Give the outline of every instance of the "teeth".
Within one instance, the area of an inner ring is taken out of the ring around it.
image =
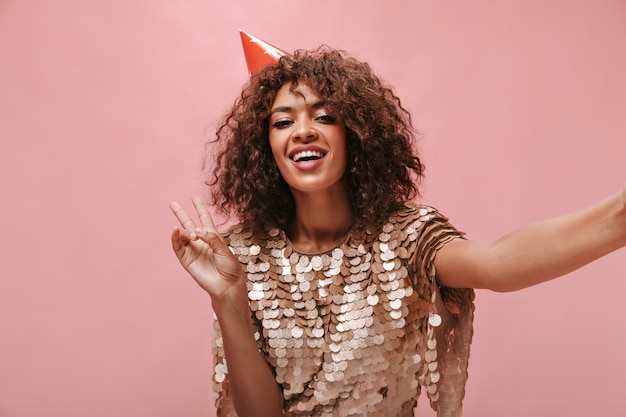
[[[325,155],[321,152],[317,151],[302,151],[304,152],[299,152],[293,155],[292,159],[296,162],[298,162],[303,159],[318,159],[323,157]]]

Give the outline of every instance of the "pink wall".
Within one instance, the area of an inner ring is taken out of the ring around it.
[[[347,50],[368,61],[396,88],[424,135],[421,145],[429,173],[424,199],[449,215],[455,224],[475,238],[493,237],[521,224],[583,207],[618,189],[626,180],[626,3],[622,1],[411,1],[397,2],[321,0],[294,5],[278,1],[155,1],[5,0],[0,3],[0,175],[2,193],[0,285],[0,417],[214,416],[210,394],[210,301],[182,271],[170,251],[168,234],[175,223],[166,206],[171,199],[187,202],[192,193],[204,192],[199,171],[203,143],[247,76],[237,31],[240,27],[287,50],[327,43]],[[615,415],[626,408],[626,339],[623,295],[626,291],[626,253],[623,249],[561,280],[513,294],[478,293],[476,327],[465,416],[564,416]],[[424,401],[418,415],[432,416]]]

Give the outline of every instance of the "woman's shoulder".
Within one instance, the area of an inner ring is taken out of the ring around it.
[[[462,237],[464,233],[455,228],[449,221],[449,219],[432,206],[417,203],[413,201],[407,201],[390,216],[389,220],[383,227],[379,239],[387,239],[387,235],[394,236],[402,241],[401,246],[411,245],[411,241],[417,245],[416,250],[422,253],[429,251],[429,248],[438,248],[450,239],[456,237]]]
[[[434,220],[439,221],[448,222],[448,218],[439,212],[435,207],[428,205],[418,203],[414,201],[405,201],[397,210],[393,212],[389,219],[389,223],[396,224],[405,224],[412,221],[418,221],[420,225],[430,222]]]

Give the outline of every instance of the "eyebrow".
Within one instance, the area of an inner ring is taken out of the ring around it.
[[[279,107],[273,108],[270,112],[270,116],[275,113],[288,113],[293,112],[294,108],[290,106],[281,106]],[[318,109],[323,107],[327,104],[325,102],[320,100],[320,101],[315,102],[310,104],[306,104],[306,107],[308,107],[312,109]]]

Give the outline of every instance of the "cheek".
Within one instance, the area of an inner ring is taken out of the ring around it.
[[[281,147],[277,146],[277,142],[270,139],[270,147],[272,159],[272,163],[277,170],[280,175],[284,177],[284,169],[286,162],[283,156],[283,152]]]
[[[335,147],[340,151],[341,155],[341,160],[344,165],[346,165],[348,160],[348,151],[347,147],[348,145],[348,141],[346,135],[345,130],[341,129],[336,132],[336,136],[337,140],[336,139]]]
[[[275,135],[270,134],[269,137],[269,143],[270,149],[275,163],[276,161],[278,156],[280,152],[280,150],[277,144],[277,140],[275,139]]]

